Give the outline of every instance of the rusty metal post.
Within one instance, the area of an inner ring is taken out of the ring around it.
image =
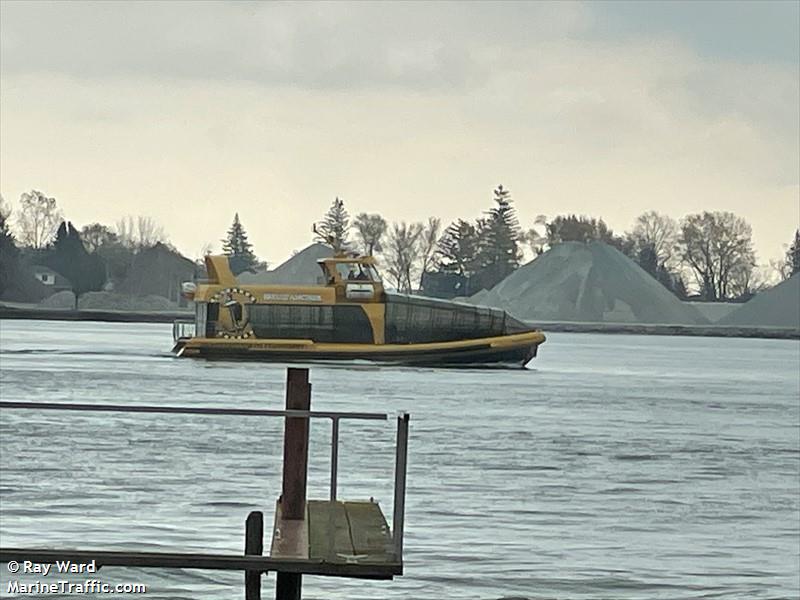
[[[310,418],[285,417],[284,447],[281,507],[282,519],[305,519],[307,472]],[[286,410],[296,410],[309,411],[311,390],[308,369],[290,368],[287,371]],[[276,600],[301,600],[302,574],[277,572]]]
[[[263,553],[263,513],[259,511],[252,511],[248,516],[246,520],[245,535],[245,555],[256,555],[261,556]],[[245,571],[245,600],[261,600],[261,573],[256,571]]]

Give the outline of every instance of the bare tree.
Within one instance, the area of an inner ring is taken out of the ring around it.
[[[48,197],[40,191],[34,190],[21,194],[20,209],[16,217],[17,233],[18,240],[24,245],[36,249],[41,249],[52,241],[60,224],[63,220],[63,216],[57,205],[55,198]]]
[[[133,249],[135,245],[134,241],[135,237],[135,233],[134,220],[132,216],[128,216],[116,221],[114,228],[117,238],[123,246]]]
[[[638,216],[635,222],[633,230],[629,236],[634,244],[634,249],[637,253],[647,248],[654,253],[654,257],[658,267],[669,266],[674,266],[674,260],[677,249],[677,239],[678,227],[676,221],[670,217],[654,211],[648,211]]]
[[[534,256],[535,257],[541,255],[544,251],[547,245],[547,232],[546,228],[547,222],[547,218],[545,214],[540,214],[535,218],[533,227],[524,232],[522,237],[523,243],[527,244]]]
[[[407,224],[402,222],[393,224],[388,236],[384,254],[388,274],[398,291],[411,294],[414,270],[419,258],[419,242],[423,227],[418,223]]]
[[[377,214],[360,213],[356,217],[353,225],[356,231],[356,236],[365,255],[372,255],[383,250],[382,245],[382,241],[387,229],[387,223],[384,218]]]
[[[755,256],[752,246],[752,234],[750,225],[743,219],[729,212],[704,212],[685,217],[682,222],[679,240],[681,258],[691,270],[703,296],[708,300],[727,300],[738,296],[749,291],[755,260]]]
[[[760,292],[775,286],[783,280],[779,271],[775,269],[774,262],[770,260],[769,264],[757,265],[752,269],[750,274],[744,275],[741,279],[734,281],[733,288],[733,292],[734,298],[737,294],[746,296],[751,294]]]
[[[133,249],[138,249],[151,247],[159,243],[166,243],[168,240],[163,228],[154,221],[151,217],[139,216],[135,218],[131,215],[117,221],[115,225],[116,233],[118,240],[127,247]]]
[[[791,275],[791,265],[783,258],[776,259],[770,259],[768,265],[768,273],[765,278],[768,281],[776,280],[776,283],[788,279]]]
[[[168,240],[162,227],[155,222],[151,217],[137,216],[137,231],[138,243],[140,247],[150,247],[155,245],[160,242],[164,243]]]
[[[419,268],[420,275],[418,288],[422,288],[422,279],[429,268],[436,266],[437,254],[437,246],[441,233],[441,219],[434,217],[430,217],[426,223],[421,228],[418,240]]]
[[[7,204],[1,193],[0,196],[0,218],[5,222],[9,221],[12,215],[12,210],[11,206]]]

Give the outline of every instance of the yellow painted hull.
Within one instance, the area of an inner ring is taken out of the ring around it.
[[[528,332],[483,338],[443,342],[396,344],[321,343],[305,339],[265,339],[187,338],[178,340],[173,350],[180,357],[244,359],[279,362],[290,361],[327,361],[362,360],[381,363],[438,366],[510,365],[523,366],[535,356],[539,345],[545,341],[545,335],[538,331]]]

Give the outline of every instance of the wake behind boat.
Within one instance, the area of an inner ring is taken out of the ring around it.
[[[522,367],[536,356],[538,346],[546,340],[542,332],[531,328],[499,309],[415,296],[386,292],[375,267],[374,258],[340,256],[318,260],[322,273],[318,286],[241,285],[233,274],[225,256],[208,256],[205,261],[209,280],[187,286],[186,293],[195,303],[195,322],[176,322],[173,333],[175,340],[173,351],[179,357],[250,359],[266,361],[343,361],[358,360],[409,365],[445,366],[512,365]]]

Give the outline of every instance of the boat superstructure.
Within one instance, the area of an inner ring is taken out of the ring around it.
[[[181,357],[230,358],[277,361],[360,360],[395,363],[446,366],[494,364],[524,365],[536,355],[537,347],[546,339],[540,331],[532,329],[499,309],[385,291],[372,257],[339,256],[320,260],[321,273],[318,286],[301,286],[240,284],[231,271],[226,256],[206,256],[207,281],[186,285],[185,292],[195,303],[194,330],[188,333],[176,325],[174,353]]]

